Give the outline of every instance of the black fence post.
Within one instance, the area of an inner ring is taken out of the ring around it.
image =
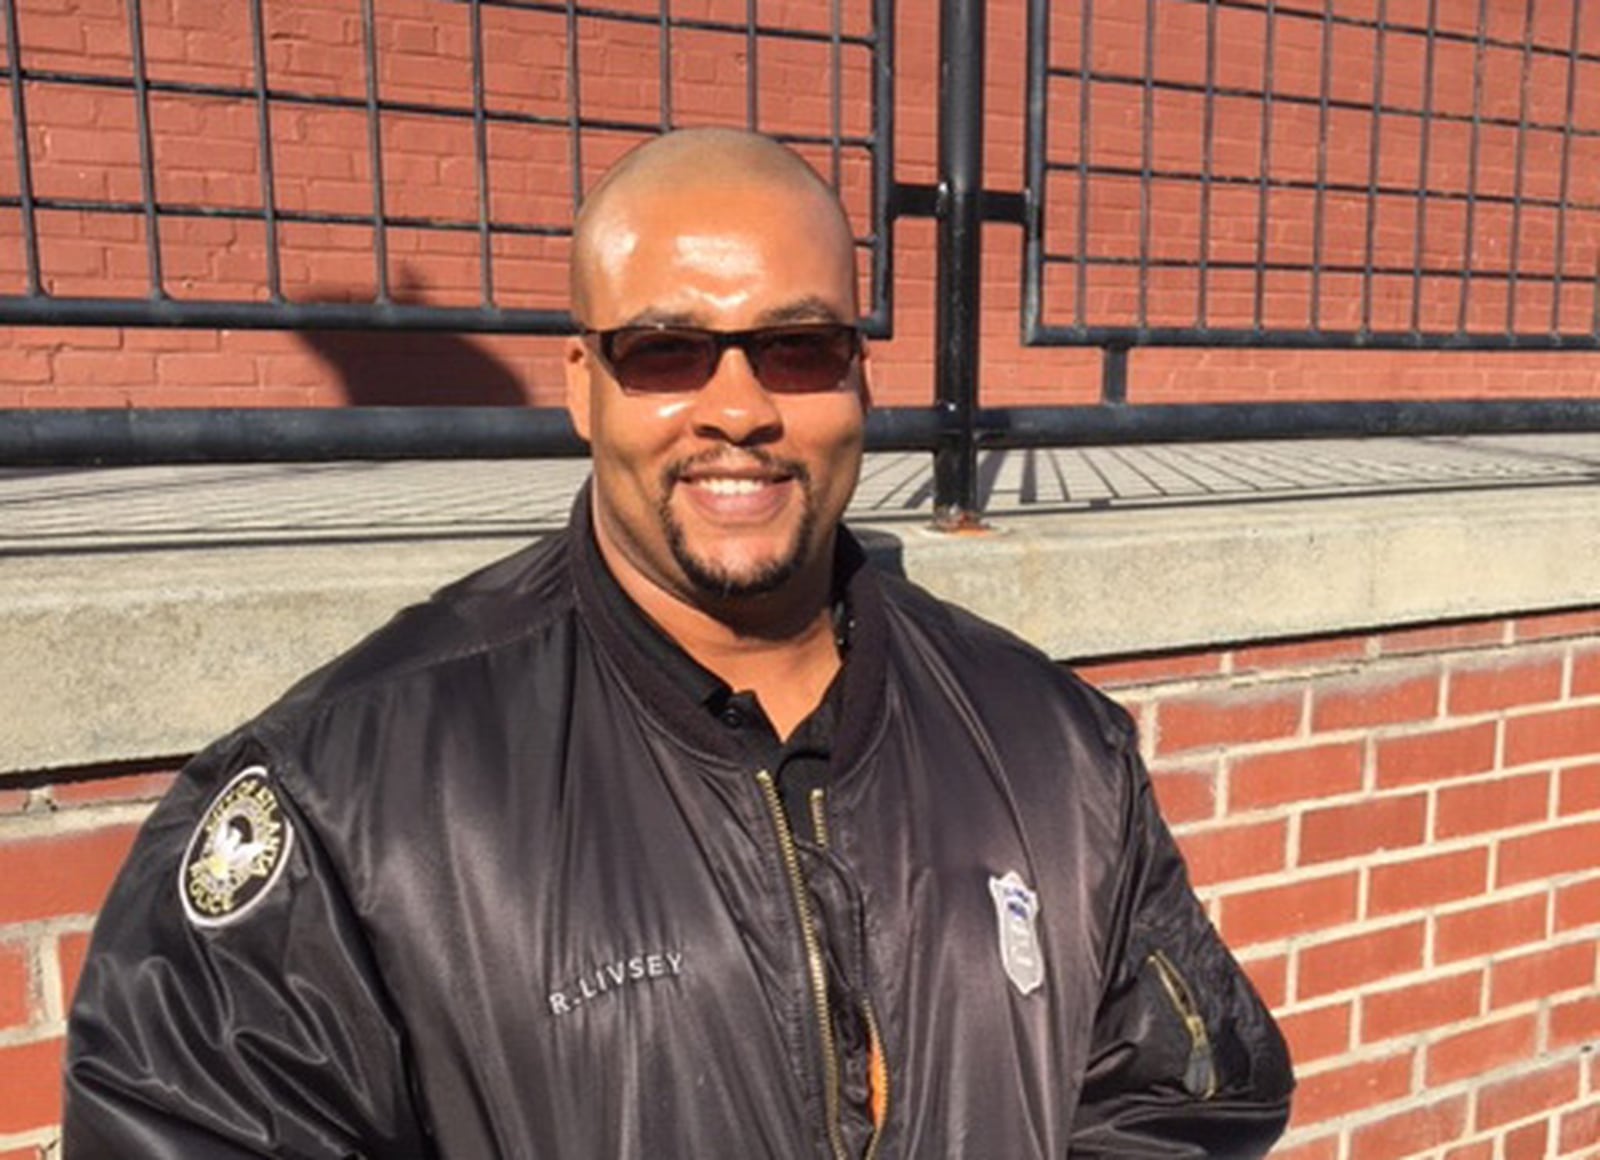
[[[939,164],[935,342],[935,399],[944,423],[935,454],[935,523],[948,531],[973,526],[978,520],[976,424],[979,363],[985,29],[984,0],[942,0],[940,32]]]

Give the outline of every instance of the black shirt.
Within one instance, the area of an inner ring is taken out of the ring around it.
[[[736,690],[696,661],[651,620],[625,592],[607,567],[601,567],[598,587],[616,623],[636,647],[740,740],[753,766],[771,771],[778,787],[791,833],[802,840],[817,842],[811,804],[812,792],[827,787],[831,778],[831,758],[843,687],[843,665],[835,676],[817,707],[784,739],[780,739],[753,691]],[[848,619],[842,598],[834,606],[836,638],[842,657],[847,655]]]

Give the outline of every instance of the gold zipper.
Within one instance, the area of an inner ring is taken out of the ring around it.
[[[805,885],[795,845],[774,779],[767,770],[759,770],[756,777],[774,824],[782,858],[796,906],[810,977],[812,993],[818,1022],[823,1054],[825,1127],[830,1148],[837,1160],[847,1160],[840,1123],[839,1065],[829,1003],[826,969],[809,897]]]
[[[830,845],[825,806],[825,791],[818,786],[810,791],[809,803],[814,835],[818,846],[825,849]]]
[[[869,1059],[869,1100],[874,1106],[874,1130],[864,1160],[875,1160],[882,1137],[889,1104],[890,1084],[886,1058],[883,1052],[883,1043],[874,1011],[869,1000],[863,995],[860,1008],[870,1036]],[[814,836],[819,847],[827,849],[830,843],[825,804],[825,790],[819,786],[811,790],[808,798]]]
[[[1185,1024],[1191,1040],[1189,1057],[1183,1079],[1185,1088],[1200,1099],[1207,1100],[1216,1094],[1218,1083],[1213,1053],[1205,1023],[1186,981],[1167,955],[1159,949],[1151,953],[1148,960],[1153,966],[1175,1009]]]

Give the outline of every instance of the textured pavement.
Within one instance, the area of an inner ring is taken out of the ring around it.
[[[0,469],[0,554],[15,556],[182,547],[522,537],[560,526],[589,465],[579,460],[240,465],[74,469]],[[998,521],[1026,514],[1197,505],[1215,507],[1260,501],[1600,483],[1600,433],[1419,439],[1338,440],[992,451],[979,459],[985,512]],[[932,506],[931,457],[923,452],[868,455],[851,517],[873,523],[927,522]]]

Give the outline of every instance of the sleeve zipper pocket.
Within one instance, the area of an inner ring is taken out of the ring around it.
[[[1186,1027],[1190,1041],[1188,1056],[1182,1084],[1190,1094],[1202,1100],[1210,1099],[1216,1094],[1218,1083],[1214,1057],[1208,1031],[1187,982],[1167,955],[1162,950],[1154,950],[1146,960],[1153,968],[1176,1012]]]

